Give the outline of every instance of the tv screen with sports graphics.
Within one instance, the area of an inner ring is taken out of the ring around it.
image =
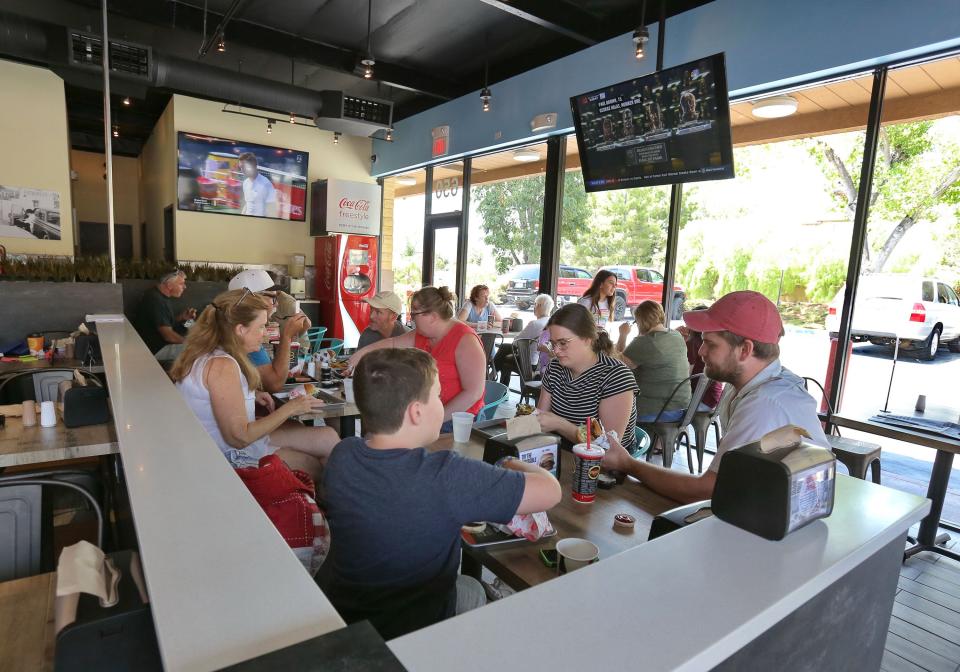
[[[275,147],[184,132],[178,132],[178,209],[280,219],[305,222],[306,214],[306,200],[309,153],[301,151]]]
[[[570,99],[585,187],[588,192],[730,178],[734,177],[729,108],[724,57],[721,53],[575,96]]]

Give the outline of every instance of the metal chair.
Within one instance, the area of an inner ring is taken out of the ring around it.
[[[521,402],[525,403],[529,399],[537,399],[542,386],[542,381],[534,376],[531,355],[531,349],[537,346],[536,339],[518,338],[513,341],[513,355],[515,368],[520,379],[521,389]]]
[[[711,427],[714,431],[716,443],[718,446],[723,432],[719,421],[719,414],[720,404],[727,395],[733,393],[734,389],[732,385],[727,384],[724,387],[719,400],[715,408],[710,411],[697,411],[691,423],[694,433],[699,459],[702,464],[708,434]],[[707,387],[715,381],[710,380]]]
[[[72,379],[74,374],[72,368],[44,368],[19,371],[13,373],[0,380],[0,400],[6,403],[19,403],[25,400],[46,401],[57,401],[60,382]]]
[[[647,432],[656,436],[662,448],[663,462],[664,467],[670,468],[672,464],[673,453],[682,443],[686,444],[688,467],[692,475],[693,472],[691,444],[685,429],[690,425],[707,387],[707,377],[701,373],[693,375],[682,381],[676,386],[656,417],[653,422],[643,422],[637,423]],[[689,386],[694,378],[698,381],[691,396],[691,400],[681,419],[677,421],[664,421],[660,420],[683,385]],[[646,455],[647,462],[651,460],[653,450],[649,450]],[[698,470],[702,473],[702,458]]]
[[[307,330],[306,334],[308,341],[310,344],[310,354],[312,355],[320,349],[318,346],[327,331],[326,327],[321,326],[317,327],[312,327]]]
[[[488,380],[485,383],[484,402],[484,406],[479,410],[476,416],[476,421],[489,420],[493,418],[497,408],[509,397],[509,388],[498,381]]]
[[[486,376],[488,380],[495,380],[497,372],[493,362],[496,346],[502,345],[503,341],[503,335],[499,332],[484,331],[478,333],[482,343],[486,358]]]

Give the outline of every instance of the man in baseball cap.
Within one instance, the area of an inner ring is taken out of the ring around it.
[[[782,366],[779,359],[779,341],[784,334],[783,323],[775,305],[762,294],[752,291],[737,291],[724,296],[706,310],[685,312],[682,318],[689,329],[702,333],[703,343],[698,352],[705,364],[704,371],[708,378],[733,386],[731,391],[726,390],[720,403],[719,416],[724,433],[717,447],[716,455],[705,473],[695,476],[635,460],[617,444],[604,457],[603,466],[631,474],[662,495],[681,502],[692,502],[711,498],[720,461],[726,451],[758,440],[768,432],[790,424],[802,427],[810,434],[810,442],[830,448],[817,415],[816,401],[807,393],[802,379]]]
[[[370,324],[360,336],[358,343],[358,349],[383,339],[401,335],[407,331],[399,321],[399,317],[403,310],[403,304],[399,296],[391,291],[382,291],[364,301],[371,306],[370,317]]]
[[[311,324],[308,318],[301,312],[295,310],[296,301],[289,295],[281,291],[279,286],[264,269],[248,269],[237,274],[229,281],[228,290],[247,289],[273,301],[273,314],[267,318],[281,323],[279,343],[275,348],[272,361],[264,346],[259,350],[248,355],[251,362],[259,370],[264,391],[279,392],[287,380],[289,373],[291,342],[304,334]]]

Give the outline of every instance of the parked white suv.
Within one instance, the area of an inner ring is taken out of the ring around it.
[[[960,352],[960,299],[949,284],[933,278],[899,274],[874,274],[860,277],[855,303],[851,335],[854,342],[870,341],[875,344],[893,344],[894,335],[899,336],[901,348],[915,348],[921,351],[919,356],[925,360],[933,360],[942,342],[947,344],[951,352]],[[831,334],[838,331],[844,292],[842,287],[827,310],[826,327]]]

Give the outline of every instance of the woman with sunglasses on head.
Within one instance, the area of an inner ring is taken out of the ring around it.
[[[260,348],[271,304],[268,300],[246,289],[222,292],[204,310],[189,333],[183,351],[174,363],[170,375],[195,415],[234,468],[257,467],[261,458],[276,453],[290,468],[302,470],[315,479],[321,474],[323,462],[340,438],[330,427],[309,427],[287,420],[322,406],[321,402],[309,396],[293,399],[277,409],[270,394],[260,391],[261,375],[246,355]],[[255,420],[255,404],[263,405],[270,411],[268,416]]]
[[[590,312],[581,304],[567,304],[557,311],[546,324],[551,338],[549,343],[554,355],[543,376],[542,388],[537,405],[540,423],[544,431],[556,433],[573,444],[580,443],[578,428],[590,417],[599,420],[605,430],[617,432],[623,446],[629,451],[633,449],[636,418],[635,393],[637,388],[634,376],[624,364],[612,356],[613,345],[606,331],[598,329]]]
[[[607,321],[615,321],[616,289],[618,282],[617,276],[609,270],[599,270],[595,276],[589,288],[584,293],[577,303],[587,308],[593,316],[595,322],[602,325]]]
[[[452,431],[451,418],[453,412],[464,411],[476,414],[482,408],[486,375],[486,357],[478,335],[464,323],[454,318],[453,307],[454,295],[445,287],[428,287],[418,290],[411,298],[411,309],[409,314],[414,323],[414,329],[402,335],[376,342],[357,351],[349,361],[350,368],[354,369],[364,355],[374,350],[384,348],[407,348],[414,347],[432,355],[437,363],[442,401],[444,408],[444,432]]]

